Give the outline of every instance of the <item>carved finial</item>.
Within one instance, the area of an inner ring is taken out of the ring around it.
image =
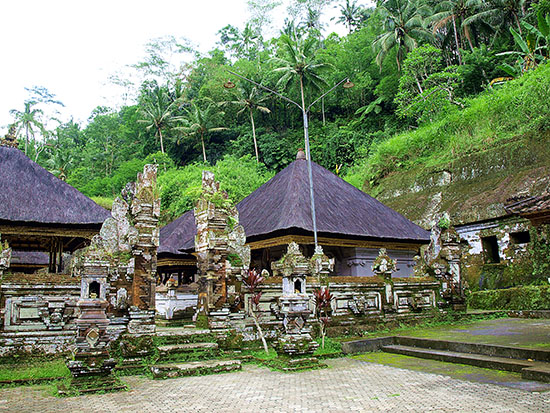
[[[306,160],[306,155],[302,148],[301,147],[298,151],[296,158],[296,160]]]
[[[17,148],[18,144],[16,134],[16,127],[13,123],[10,127],[8,132],[3,139],[0,139],[0,146],[4,146]]]

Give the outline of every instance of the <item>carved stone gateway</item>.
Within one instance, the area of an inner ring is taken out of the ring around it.
[[[214,174],[208,171],[203,171],[202,180],[202,193],[194,210],[197,233],[195,240],[195,250],[197,254],[197,263],[199,280],[198,311],[203,314],[221,316],[229,313],[229,309],[237,310],[239,306],[239,293],[236,289],[235,282],[248,270],[250,262],[250,248],[245,246],[246,236],[243,228],[239,223],[238,211],[228,198],[226,193],[220,190],[219,183],[215,181]]]
[[[107,219],[103,225],[99,234],[93,238],[90,246],[76,254],[73,264],[73,272],[81,276],[81,294],[77,306],[81,314],[76,321],[77,335],[73,360],[69,360],[67,364],[75,379],[73,385],[78,388],[81,378],[103,377],[106,387],[112,389],[114,379],[109,375],[115,363],[109,356],[109,345],[112,335],[117,336],[122,332],[118,328],[107,331],[110,323],[106,313],[109,307],[110,317],[116,311],[127,324],[127,332],[131,335],[153,334],[155,330],[154,316],[155,299],[156,253],[159,241],[158,219],[160,212],[160,201],[156,184],[156,165],[145,165],[143,173],[138,174],[137,184],[128,184],[121,195],[113,204],[112,217]]]
[[[156,183],[157,165],[145,165],[143,173],[138,173],[134,196],[131,205],[131,213],[135,221],[134,225],[138,232],[138,240],[132,247],[132,254],[134,258],[134,270],[132,286],[132,306],[129,313],[130,318],[127,332],[137,334],[151,334],[155,332],[154,316],[155,312],[155,292],[157,264],[157,250],[159,243],[159,233],[158,222],[160,214],[160,200]]]

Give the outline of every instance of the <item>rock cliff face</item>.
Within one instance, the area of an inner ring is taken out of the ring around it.
[[[383,179],[377,187],[369,189],[378,199],[423,227],[428,228],[434,224],[435,217],[446,211],[450,213],[451,221],[454,225],[491,219],[507,215],[503,207],[507,199],[517,196],[540,194],[550,187],[550,135],[516,140],[498,147],[456,158],[453,162],[434,168],[421,167],[393,173]]]
[[[503,288],[522,283],[523,277],[531,272],[520,267],[530,245],[529,236],[530,225],[527,220],[507,213],[504,208],[510,198],[539,195],[550,188],[550,135],[534,138],[522,138],[498,147],[456,158],[453,162],[436,168],[418,167],[416,169],[396,172],[384,178],[377,187],[371,189],[378,199],[421,226],[427,228],[434,225],[441,214],[447,212],[460,237],[463,256],[461,262],[463,278],[472,289]]]

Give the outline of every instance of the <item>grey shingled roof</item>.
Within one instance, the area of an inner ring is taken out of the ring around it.
[[[100,226],[107,217],[111,216],[109,212],[68,184],[55,176],[34,162],[18,149],[4,146],[0,146],[0,221],[9,222],[66,225],[89,225]]]
[[[312,168],[316,205],[317,227],[319,234],[331,236],[427,243],[429,239],[429,233],[406,218],[312,161]],[[285,231],[290,234],[299,231],[312,232],[312,225],[307,168],[307,161],[298,159],[240,202],[237,206],[240,222],[244,227],[247,237],[266,238],[271,234]],[[194,237],[196,233],[193,211],[188,211],[176,220],[161,229],[159,252],[191,251],[194,247]]]

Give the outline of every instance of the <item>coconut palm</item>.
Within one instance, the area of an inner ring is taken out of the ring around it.
[[[241,109],[236,113],[241,114],[247,111],[249,115],[251,124],[256,159],[259,164],[259,156],[257,144],[253,111],[257,110],[264,113],[271,113],[270,109],[262,105],[266,101],[266,97],[261,95],[256,87],[254,86],[248,92],[242,88],[233,94],[233,100],[222,102],[223,105],[232,104],[240,107]]]
[[[385,32],[378,36],[373,45],[373,49],[378,52],[376,57],[376,61],[380,68],[387,53],[395,47],[397,48],[396,58],[398,70],[401,70],[401,65],[407,53],[417,47],[419,39],[431,39],[432,35],[424,26],[424,15],[427,11],[424,6],[419,6],[416,1],[408,0],[386,0],[379,7],[382,14],[385,18],[384,28]]]
[[[34,139],[36,131],[39,131],[45,134],[45,128],[43,124],[40,120],[40,116],[42,116],[43,112],[40,108],[33,107],[38,103],[34,101],[26,101],[24,111],[20,111],[15,109],[10,110],[10,114],[15,117],[14,124],[17,128],[16,132],[16,136],[18,136],[22,129],[25,133],[25,154],[27,154],[30,137]]]
[[[468,0],[446,0],[439,3],[437,8],[437,12],[428,19],[431,22],[434,34],[451,24],[455,46],[455,50],[459,63],[462,64],[462,57],[460,51],[465,38],[473,51],[472,34],[470,26],[464,22],[467,18],[475,14],[476,8],[476,1]]]
[[[192,102],[191,106],[185,109],[185,114],[183,117],[183,125],[175,129],[183,131],[185,135],[189,136],[200,137],[204,162],[207,162],[205,146],[205,140],[209,133],[225,130],[228,128],[213,126],[216,125],[218,120],[224,113],[218,110],[216,105],[211,102],[209,102],[203,110],[196,102]]]
[[[362,10],[361,6],[358,6],[356,0],[350,1],[351,0],[346,0],[345,4],[340,6],[340,11],[341,15],[336,19],[336,22],[344,24],[348,27],[349,33],[350,33],[359,26],[362,19]]]
[[[321,72],[331,66],[327,64],[318,62],[315,55],[317,50],[318,40],[311,37],[307,38],[298,37],[295,33],[292,37],[285,34],[280,37],[282,56],[270,59],[270,63],[276,66],[275,72],[283,73],[276,85],[283,90],[289,90],[293,80],[295,80],[299,89],[303,111],[306,109],[305,100],[305,90],[320,89],[327,84],[321,76]]]
[[[161,153],[164,153],[163,131],[174,127],[177,120],[178,100],[172,100],[166,88],[160,87],[154,82],[147,85],[140,98],[140,112],[141,118],[138,122],[146,124],[146,130],[155,130],[155,136],[160,142]]]
[[[495,38],[499,35],[509,30],[510,27],[516,27],[521,35],[522,31],[520,20],[525,14],[526,0],[491,0],[487,1],[481,0],[470,0],[471,4],[475,4],[478,12],[464,20],[464,24],[470,25],[476,23],[485,23],[492,27],[495,32]]]

